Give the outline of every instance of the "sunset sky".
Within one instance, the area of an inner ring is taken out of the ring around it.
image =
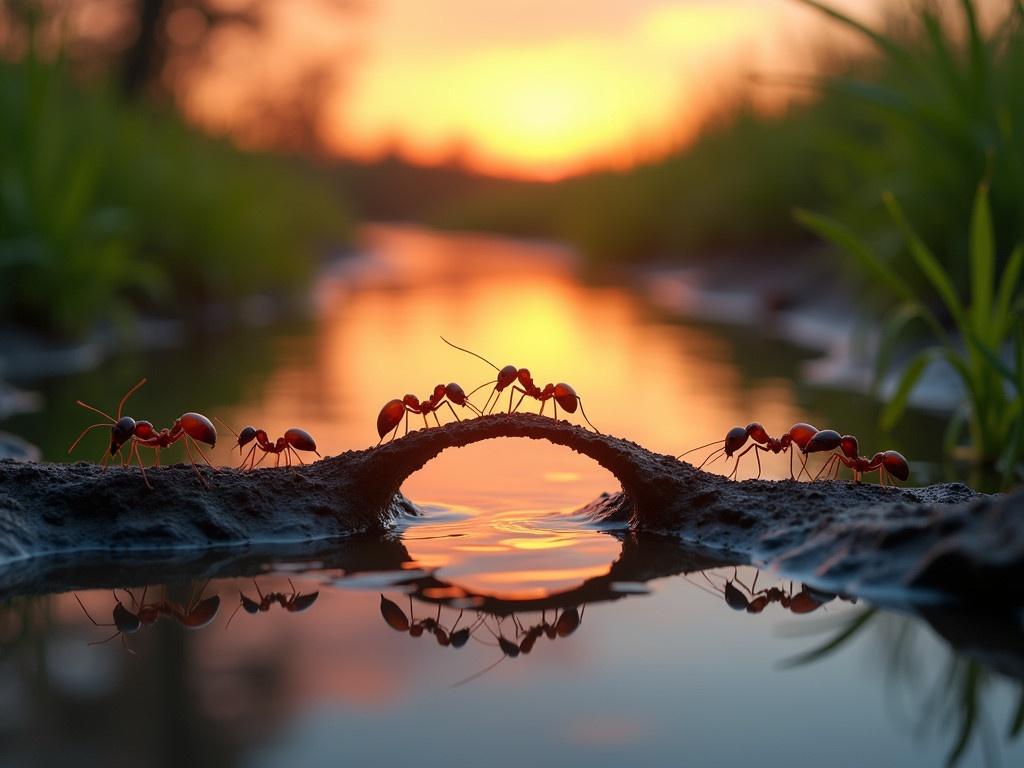
[[[315,59],[336,62],[337,76],[327,94],[318,131],[332,151],[369,158],[396,147],[413,160],[433,163],[456,155],[480,170],[540,178],[554,178],[592,164],[625,165],[686,139],[709,111],[725,104],[748,73],[806,71],[830,38],[820,17],[792,0],[562,0],[510,0],[501,3],[470,0],[370,0],[355,6],[325,0],[272,5],[269,24],[259,38],[259,52],[254,57],[253,40],[225,35],[210,70],[190,89],[185,103],[196,115],[213,122],[239,108],[248,91],[239,85],[247,79],[261,89],[285,82],[290,68]],[[766,105],[785,99],[787,91],[759,87],[757,95]],[[836,3],[864,14],[875,3]]]

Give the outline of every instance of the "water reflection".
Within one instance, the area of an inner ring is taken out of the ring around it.
[[[148,587],[144,588],[139,598],[129,589],[121,588],[129,599],[127,607],[118,595],[116,589],[111,591],[115,603],[111,612],[112,622],[97,622],[78,595],[73,595],[86,616],[95,627],[115,627],[116,631],[106,639],[93,641],[89,645],[101,645],[119,637],[125,650],[133,652],[127,645],[127,636],[132,635],[162,619],[173,619],[181,626],[188,629],[200,629],[212,623],[220,609],[220,595],[202,598],[205,586],[185,604],[170,601],[166,597],[156,602],[147,602]]]
[[[619,548],[605,571],[539,595],[488,594],[417,562],[399,539],[296,551],[273,561],[231,552],[203,562],[204,579],[165,586],[108,583],[78,595],[96,623],[130,631],[129,654],[116,643],[105,645],[73,593],[7,600],[0,615],[0,688],[0,758],[14,763],[35,748],[35,724],[46,723],[53,750],[35,764],[60,764],[60,754],[100,755],[117,728],[146,735],[121,741],[122,754],[110,764],[154,763],[156,745],[182,738],[212,765],[306,763],[311,742],[323,753],[312,764],[379,759],[381,738],[396,764],[424,750],[451,758],[444,745],[468,729],[492,745],[523,729],[535,734],[551,761],[617,765],[628,754],[648,763],[664,763],[686,747],[696,765],[732,763],[728,744],[700,736],[725,714],[765,724],[784,737],[765,745],[764,765],[820,765],[821,753],[873,734],[865,759],[878,764],[931,765],[949,756],[960,765],[983,765],[986,747],[1009,761],[1019,757],[1024,634],[1019,614],[961,614],[936,608],[865,608],[842,596],[824,593],[661,537],[594,532]],[[877,709],[879,692],[897,689],[909,719]],[[789,740],[789,723],[805,723],[803,741]],[[677,697],[681,689],[692,690],[698,708]],[[787,700],[785,709],[766,707],[766,698]],[[864,675],[864,654],[879,675]],[[220,608],[236,603],[234,619]],[[994,743],[983,745],[994,722]],[[495,765],[514,764],[498,755]]]

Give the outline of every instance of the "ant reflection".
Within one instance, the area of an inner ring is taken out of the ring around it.
[[[434,635],[439,645],[446,647],[461,648],[467,643],[479,622],[471,627],[457,628],[463,616],[461,609],[455,622],[449,630],[440,624],[441,612],[441,604],[438,605],[436,618],[415,619],[411,595],[409,599],[410,613],[408,617],[398,604],[381,595],[380,611],[386,623],[393,629],[400,632],[406,632],[413,637],[420,637],[425,631]]]
[[[91,615],[78,595],[74,592],[74,597],[91,623],[98,627],[114,627],[117,631],[104,640],[92,641],[88,645],[100,645],[119,637],[126,651],[134,653],[127,645],[127,636],[135,634],[145,627],[153,625],[161,618],[172,618],[181,626],[188,629],[199,629],[208,625],[215,619],[220,607],[220,597],[216,595],[202,599],[206,585],[191,597],[187,605],[171,602],[165,598],[157,602],[146,603],[148,587],[144,588],[141,596],[138,600],[130,589],[120,590],[129,596],[131,608],[127,607],[117,595],[117,590],[111,590],[115,603],[112,613],[112,622],[108,623],[97,622]]]
[[[319,591],[308,593],[299,593],[292,581],[287,579],[293,592],[289,595],[279,592],[262,593],[254,578],[253,583],[259,599],[254,600],[243,593],[239,591],[240,603],[232,613],[225,627],[227,629],[237,613],[241,609],[252,615],[268,611],[275,602],[290,613],[302,612],[311,607],[316,601],[319,595]]]
[[[502,654],[496,661],[484,669],[456,683],[453,687],[463,685],[493,669],[506,659],[530,654],[539,638],[545,636],[550,640],[569,637],[581,626],[585,605],[582,610],[576,607],[564,608],[560,614],[556,608],[553,624],[548,622],[546,610],[542,611],[539,623],[526,626],[514,612],[507,616],[478,611],[476,620],[470,625],[457,630],[465,611],[460,609],[454,623],[448,628],[441,624],[442,604],[438,604],[436,617],[416,619],[411,594],[409,598],[409,615],[397,603],[380,594],[380,612],[386,624],[394,630],[416,637],[422,636],[424,632],[434,635],[439,645],[446,647],[462,648],[471,638],[480,644],[498,648]],[[505,632],[504,622],[506,618],[511,618],[514,630],[507,636]],[[485,629],[494,642],[480,638],[480,629]]]
[[[712,590],[686,577],[691,584],[705,591],[713,590],[713,594],[722,596],[729,607],[735,610],[759,615],[769,604],[776,603],[793,614],[809,614],[837,598],[856,604],[856,598],[850,598],[813,588],[805,584],[801,584],[800,591],[794,594],[793,582],[789,583],[788,591],[776,586],[765,589],[757,590],[757,581],[761,572],[756,571],[752,584],[748,587],[739,577],[738,568],[734,567],[732,579],[724,579],[724,584],[720,584],[713,580],[706,571],[700,571]]]

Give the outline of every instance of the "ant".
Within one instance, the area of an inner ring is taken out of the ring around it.
[[[799,593],[793,594],[793,586],[791,581],[788,593],[779,587],[757,590],[758,571],[750,588],[738,578],[738,569],[734,568],[733,579],[726,579],[724,586],[720,588],[704,571],[702,575],[715,591],[715,595],[720,592],[727,605],[734,610],[759,615],[769,604],[777,603],[794,614],[805,614],[810,613],[836,598],[837,595],[814,589],[802,583]],[[738,583],[746,593],[735,586]],[[694,584],[703,589],[700,584]]]
[[[195,463],[191,450],[192,444],[209,466],[213,468],[205,454],[199,446],[200,441],[214,448],[217,436],[215,428],[208,418],[199,413],[187,412],[173,422],[171,428],[157,431],[151,422],[122,415],[125,403],[133,393],[146,383],[147,379],[143,378],[124,395],[119,403],[116,419],[100,409],[76,399],[76,404],[104,417],[109,421],[88,426],[77,437],[68,450],[69,455],[91,429],[110,425],[111,432],[110,453],[106,453],[100,463],[105,469],[111,457],[119,453],[124,444],[131,442],[129,463],[133,455],[137,460],[147,487],[151,489],[138,446],[152,447],[155,451],[155,466],[160,466],[160,450],[183,439],[190,463],[200,481],[207,484]]]
[[[422,401],[412,394],[406,394],[403,399],[393,399],[384,405],[377,418],[377,427],[380,438],[378,446],[389,432],[394,432],[391,439],[396,436],[404,413],[405,419],[405,434],[408,434],[408,413],[417,413],[423,416],[425,428],[429,428],[426,414],[433,413],[437,426],[441,425],[436,413],[442,404],[447,406],[457,421],[461,421],[451,403],[473,410],[478,415],[482,414],[468,398],[460,384],[452,382],[447,385],[437,384],[432,394]]]
[[[575,413],[578,408],[589,426],[600,435],[600,432],[590,421],[585,412],[581,399],[568,383],[548,384],[542,389],[536,385],[529,370],[511,365],[507,365],[500,369],[481,355],[456,345],[441,336],[443,342],[454,348],[476,357],[486,363],[498,372],[495,380],[486,382],[475,389],[469,395],[492,383],[495,385],[480,413],[490,413],[497,404],[502,391],[511,386],[509,393],[509,413],[516,411],[524,398],[528,396],[538,400],[541,404],[540,415],[543,415],[548,400],[552,400],[554,408],[554,420],[558,421],[558,406],[569,413]],[[514,392],[520,392],[520,397],[513,408],[512,401]]]
[[[542,612],[541,623],[524,629],[513,613],[512,618],[515,624],[517,637],[524,637],[518,643],[504,636],[500,628],[497,633],[484,621],[482,622],[495,639],[502,654],[500,658],[485,668],[456,683],[451,687],[459,687],[489,672],[507,658],[516,658],[522,655],[528,655],[532,650],[537,640],[542,634],[552,639],[570,636],[580,626],[585,606],[580,610],[575,607],[564,609],[559,617],[556,609],[556,619],[553,625],[546,621],[546,612]]]
[[[112,613],[113,623],[99,623],[90,614],[77,594],[73,594],[84,613],[95,626],[104,627],[114,626],[117,631],[105,640],[89,642],[89,645],[103,644],[119,636],[126,650],[135,653],[127,646],[126,639],[127,635],[136,633],[144,627],[153,625],[160,617],[172,617],[182,626],[189,629],[200,629],[211,623],[217,615],[220,605],[220,597],[216,595],[203,599],[191,598],[187,607],[165,600],[155,603],[146,603],[147,586],[143,591],[141,600],[136,600],[135,595],[129,590],[124,590],[131,598],[132,610],[127,609],[117,595],[116,590],[112,591],[116,603]]]
[[[881,485],[895,485],[894,478],[905,482],[909,477],[909,465],[905,457],[897,451],[889,450],[875,453],[870,459],[859,455],[859,445],[856,437],[852,435],[840,435],[833,430],[824,430],[815,434],[804,449],[805,453],[833,451],[838,448],[841,452],[832,454],[815,477],[816,480],[823,475],[828,476],[828,472],[834,466],[834,479],[838,478],[840,466],[844,465],[852,470],[855,483],[859,483],[863,474],[878,471]]]
[[[771,437],[760,423],[754,422],[744,427],[733,427],[727,434],[722,446],[708,455],[697,468],[700,469],[711,460],[711,464],[723,457],[731,458],[735,452],[744,446],[749,438],[755,441],[737,456],[734,468],[728,477],[736,478],[739,462],[745,454],[754,449],[758,467],[758,479],[761,474],[760,451],[775,453],[789,452],[791,479],[797,479],[793,473],[793,451],[790,450],[792,445],[798,446],[805,455],[807,452],[806,447],[809,442],[819,431],[812,425],[805,423],[794,424],[788,431],[779,438]],[[691,449],[676,457],[679,458],[695,451],[714,445],[717,441],[713,441],[707,444]],[[801,475],[806,472],[806,459],[802,459]]]
[[[447,647],[461,648],[467,643],[475,627],[464,627],[460,629],[456,629],[464,614],[461,610],[456,620],[449,631],[440,624],[441,604],[438,605],[437,617],[415,620],[411,595],[409,597],[410,613],[408,618],[398,604],[381,594],[380,611],[386,623],[394,630],[407,633],[413,637],[419,637],[426,631],[434,635],[439,645]]]
[[[280,456],[283,452],[286,458],[286,466],[291,466],[290,461],[292,453],[300,464],[304,463],[297,451],[313,452],[320,457],[314,438],[306,431],[297,427],[290,428],[274,442],[270,442],[267,431],[247,425],[239,434],[222,420],[215,417],[224,426],[235,435],[240,456],[244,446],[255,440],[243,459],[239,468],[245,471],[247,463],[249,471],[256,468],[270,454],[275,454],[275,467],[279,466]],[[257,462],[255,454],[258,447],[264,452]]]
[[[291,596],[278,592],[269,592],[264,596],[254,578],[253,582],[260,600],[254,600],[240,592],[240,604],[231,615],[224,629],[229,627],[238,610],[244,608],[247,613],[254,614],[268,611],[275,602],[289,612],[302,612],[312,606],[319,596],[319,591],[303,594],[298,592],[292,581],[288,578],[288,583],[292,590]]]

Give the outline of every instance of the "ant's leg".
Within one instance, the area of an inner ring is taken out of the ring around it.
[[[154,446],[155,454],[155,467],[161,467],[160,456],[160,452],[161,448],[158,446]]]
[[[522,401],[528,393],[526,391],[517,386],[513,385],[510,391],[510,407],[509,414],[517,411]],[[514,408],[512,407],[511,403],[513,391],[520,392],[521,395]]]
[[[85,607],[84,604],[78,596],[77,593],[73,593],[74,597],[78,602],[83,611],[92,624],[99,627],[114,626],[114,623],[105,624],[97,622],[91,615]]]
[[[723,446],[710,453],[701,463],[697,468],[698,470],[703,468],[710,461],[712,456],[719,454],[719,458],[723,455],[725,450]]]
[[[450,410],[457,421],[461,421],[451,404],[450,402],[446,401],[444,403],[449,409]]]
[[[757,463],[758,469],[758,473],[756,479],[760,479],[761,473],[762,473],[762,469],[759,456],[760,450],[755,450],[755,456]]]
[[[401,426],[401,420],[395,427],[388,442],[392,442],[397,436],[398,431]],[[380,443],[377,444],[380,445]],[[407,415],[406,418],[407,420]],[[407,430],[407,425],[406,428]]]
[[[186,434],[184,441],[186,452],[190,463],[197,477],[203,485],[208,487],[208,484],[203,477],[195,463],[194,458],[192,455],[190,447],[190,438]]]
[[[275,453],[275,468],[279,468],[280,464],[279,465],[280,459],[280,453]]]
[[[735,478],[737,474],[738,470],[738,466],[743,456],[758,445],[757,443],[753,443],[747,448],[737,456],[737,459],[733,470],[727,477],[731,478]]]
[[[198,442],[193,440],[194,446],[200,455],[210,468],[213,472],[217,472],[217,468],[211,463],[199,444]]]
[[[421,413],[421,415],[424,421],[424,427],[425,429],[429,429],[429,425],[426,414],[425,413]]]
[[[259,460],[255,462],[251,469],[255,469],[257,467],[266,459],[270,452],[264,450],[262,455]]]
[[[558,409],[557,400],[552,400],[553,404],[554,412],[553,418],[556,423],[558,420]]]
[[[305,464],[298,452],[293,446],[288,446],[288,448],[294,455],[297,460],[298,460],[299,464],[304,466]]]
[[[577,396],[577,400],[579,404],[581,414],[584,418],[589,426],[598,434],[602,434],[590,421],[588,416],[586,415],[581,398]]]
[[[134,455],[137,460],[143,475],[144,481],[148,488],[152,489],[152,487],[148,480],[145,469],[138,447],[138,443],[133,440],[130,455]]]
[[[433,414],[438,427],[442,426],[441,425],[436,410],[432,412]]]
[[[410,411],[406,410],[405,417],[405,428],[404,435],[408,435],[409,421],[409,412]]]
[[[98,645],[107,643],[122,634],[120,630],[104,640],[100,641],[95,641],[87,643],[90,646]]]
[[[544,410],[545,410],[547,401],[542,399],[541,403],[541,407],[539,413],[540,416],[543,416]]]
[[[814,481],[819,480],[824,473],[827,478],[827,470],[831,470],[831,466],[836,460],[836,454],[832,454],[826,461],[814,477]]]
[[[250,470],[255,468],[255,452],[258,446],[254,443],[250,448],[239,466],[239,470],[246,471],[246,464],[251,463],[253,464],[249,468]]]
[[[806,474],[809,481],[813,480],[812,479],[808,470],[807,469],[807,455],[802,452],[800,458],[802,463],[801,472],[797,476],[797,480],[799,480],[802,474]]]
[[[82,431],[68,449],[69,455],[88,432],[95,428],[104,426],[108,427],[112,426],[108,423],[98,423],[89,426]]]

